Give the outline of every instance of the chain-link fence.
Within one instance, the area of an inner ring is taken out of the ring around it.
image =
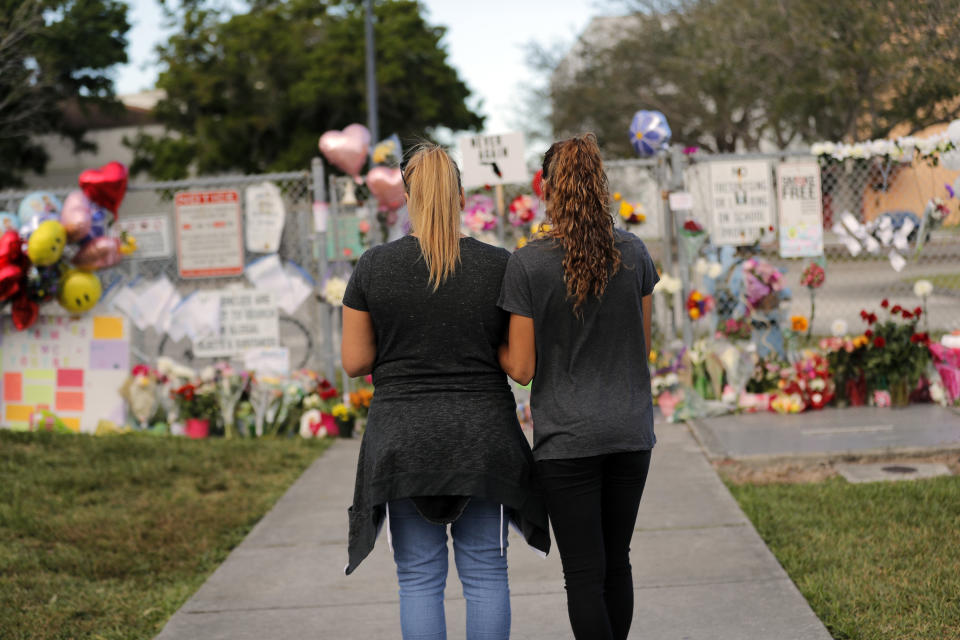
[[[861,323],[860,310],[876,311],[883,298],[912,308],[925,302],[914,294],[915,281],[930,280],[934,290],[926,300],[926,317],[921,324],[934,333],[960,329],[960,218],[957,199],[951,193],[960,173],[919,160],[907,164],[884,158],[835,160],[803,154],[753,154],[707,155],[700,153],[691,158],[671,158],[685,170],[684,188],[690,190],[697,204],[691,214],[709,226],[708,186],[702,172],[690,171],[690,167],[706,167],[710,162],[766,161],[774,184],[774,225],[765,230],[758,244],[736,249],[737,258],[755,254],[786,270],[787,283],[793,293],[786,310],[787,315],[811,315],[810,292],[799,283],[804,267],[816,258],[781,258],[778,243],[779,204],[776,195],[776,169],[781,162],[817,162],[820,168],[824,231],[824,263],[826,274],[824,285],[815,291],[814,335],[829,335],[834,320],[843,319],[853,332],[866,327]],[[942,200],[942,210],[930,214],[934,197]]]
[[[223,176],[163,182],[135,182],[130,184],[119,213],[119,220],[132,220],[147,217],[160,217],[166,221],[169,238],[174,236],[175,214],[174,197],[177,192],[231,190],[237,191],[241,212],[245,206],[246,187],[267,182],[276,186],[282,195],[285,212],[285,220],[278,254],[282,260],[295,263],[316,282],[324,275],[322,252],[316,244],[312,209],[314,178],[309,171],[243,176]],[[290,315],[279,313],[279,343],[290,350],[292,367],[329,368],[335,351],[325,327],[330,321],[330,308],[312,294]],[[184,298],[194,291],[251,285],[244,276],[208,278],[180,278],[176,252],[172,247],[167,256],[146,258],[133,254],[111,269],[102,272],[107,298],[122,285],[154,280],[165,275]],[[198,367],[208,362],[195,357],[189,337],[176,341],[152,328],[142,330],[132,327],[131,347],[135,360],[154,362],[161,354]],[[16,211],[19,203],[29,192],[8,191],[0,193],[0,210]],[[43,189],[62,199],[76,187]],[[265,255],[245,251],[245,264],[251,263]]]

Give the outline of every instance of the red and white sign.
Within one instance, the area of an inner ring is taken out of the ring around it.
[[[239,195],[235,190],[201,192],[179,192],[175,197],[177,254],[180,278],[192,278],[225,277],[242,275],[244,267],[242,220]]]

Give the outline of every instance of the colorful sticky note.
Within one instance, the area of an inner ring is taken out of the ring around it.
[[[57,387],[77,387],[82,388],[84,384],[84,373],[82,369],[59,369],[57,372]]]
[[[84,407],[84,393],[81,391],[58,391],[56,394],[56,411],[63,411],[82,412]]]
[[[24,386],[23,402],[32,405],[37,405],[44,404],[48,405],[52,403],[54,398],[54,388],[50,385],[28,385]]]
[[[22,377],[20,373],[4,373],[3,378],[3,398],[4,402],[20,402],[22,398]]]
[[[24,379],[32,381],[55,381],[55,371],[52,369],[39,369],[35,368],[33,369],[26,369],[23,373]]]
[[[33,407],[24,405],[14,405],[6,405],[6,420],[10,422],[29,422],[30,416],[33,411]]]
[[[99,340],[119,340],[124,338],[123,325],[123,318],[116,316],[98,316],[93,318],[93,338]]]
[[[91,342],[90,351],[90,364],[89,368],[92,370],[113,370],[120,369],[124,370],[129,369],[130,354],[129,353],[129,342],[118,340],[95,340]]]
[[[69,428],[73,431],[78,433],[80,430],[80,419],[75,417],[60,417],[61,421]]]

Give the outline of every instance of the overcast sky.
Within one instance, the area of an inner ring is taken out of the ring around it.
[[[471,106],[483,105],[479,108],[486,117],[486,133],[508,132],[515,120],[517,88],[532,78],[525,59],[524,45],[533,40],[545,44],[561,41],[571,43],[593,16],[610,12],[611,1],[605,0],[426,0],[429,23],[448,27],[448,31],[444,41],[452,64],[472,91]],[[152,88],[157,74],[153,49],[166,35],[161,29],[162,17],[157,0],[130,0],[132,29],[129,35],[131,63],[120,68],[117,78],[117,93],[124,94]],[[357,121],[365,122],[366,114],[358,114]]]

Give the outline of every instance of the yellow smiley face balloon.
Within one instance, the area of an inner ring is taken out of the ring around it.
[[[59,292],[59,302],[64,308],[73,313],[83,313],[93,308],[99,300],[102,294],[102,287],[99,279],[95,274],[77,270],[70,270],[64,275]]]
[[[35,266],[50,266],[60,260],[66,243],[66,231],[59,221],[49,220],[40,224],[34,232],[29,236],[27,253],[30,260]]]

